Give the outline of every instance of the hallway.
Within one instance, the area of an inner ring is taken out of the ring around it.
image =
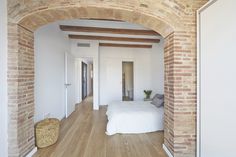
[[[166,157],[165,153],[162,148],[163,140],[163,132],[158,132],[145,134],[129,135],[123,135],[119,134],[112,136],[106,136],[105,131],[107,120],[105,113],[106,111],[106,107],[101,107],[99,111],[92,111],[92,97],[88,97],[80,104],[76,108],[73,114],[67,119],[62,120],[59,140],[57,143],[47,148],[41,149],[33,156],[36,157],[145,157]]]

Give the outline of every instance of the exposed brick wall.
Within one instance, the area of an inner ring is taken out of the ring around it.
[[[196,0],[192,1],[186,0],[162,0],[158,1],[154,0],[112,0],[108,1],[86,0],[59,0],[55,1],[47,0],[28,1],[12,0],[8,0],[8,7],[9,34],[8,73],[8,85],[9,117],[9,156],[23,156],[34,147],[33,119],[34,105],[34,65],[33,42],[33,32],[40,26],[59,20],[82,18],[89,18],[112,19],[121,20],[142,25],[159,32],[165,39],[165,124],[164,143],[175,157],[186,157],[195,156],[196,138],[195,127],[196,129],[196,10],[208,0]]]
[[[174,87],[173,92],[174,90],[174,146],[175,150],[174,155],[177,156],[190,156],[195,154],[196,132],[195,134],[196,122],[196,55],[195,40],[196,42],[195,32],[187,31],[183,31],[179,32],[177,30],[174,34],[174,65],[173,63],[174,68],[173,71]]]
[[[174,93],[173,89],[174,83],[173,73],[174,67],[173,68],[174,56],[174,33],[172,33],[165,38],[164,51],[164,59],[165,75],[164,84],[165,102],[164,121],[164,143],[171,153],[173,154],[174,150],[174,102]]]
[[[18,51],[18,31],[17,26],[18,25],[9,23],[8,26],[8,40],[11,42],[8,42],[8,115],[9,113],[8,120],[8,142],[9,142],[8,146],[8,150],[9,156],[16,156],[19,154],[18,137],[17,126],[18,128],[18,56],[19,58]]]
[[[187,31],[176,31],[165,38],[165,100],[166,104],[165,109],[165,144],[169,149],[174,156],[192,156],[195,152],[196,134],[195,130],[196,126],[196,66],[195,39],[195,32]]]
[[[16,24],[9,24],[8,32],[8,36],[11,41],[9,43],[8,66],[8,99],[9,121],[9,155],[10,157],[21,156],[25,155],[34,148],[34,124],[33,120],[34,110],[34,50],[33,33],[30,31]]]

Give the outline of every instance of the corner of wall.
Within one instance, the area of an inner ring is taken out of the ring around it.
[[[168,157],[174,157],[170,152],[168,149],[165,144],[163,144],[163,148],[165,152]]]
[[[0,36],[0,46],[1,48],[0,55],[0,98],[1,102],[0,119],[1,124],[0,129],[0,151],[2,156],[8,156],[8,113],[7,94],[7,57],[8,49],[7,44],[8,46],[7,39],[7,0],[1,0],[0,11]]]
[[[31,150],[25,157],[33,157],[33,156],[37,151],[37,147],[33,147],[35,148]]]

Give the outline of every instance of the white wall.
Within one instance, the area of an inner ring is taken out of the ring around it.
[[[157,44],[153,44],[153,49],[143,49],[129,48],[99,47],[98,44],[99,41],[79,40],[70,40],[71,44],[71,52],[75,57],[80,58],[80,63],[83,58],[92,58],[94,66],[94,85],[93,90],[94,98],[94,109],[98,109],[98,105],[106,105],[108,102],[108,97],[114,97],[108,94],[107,95],[104,79],[103,77],[106,65],[104,63],[111,58],[120,60],[120,64],[123,61],[134,61],[134,100],[142,100],[144,97],[143,89],[153,89],[153,94],[158,93],[164,93],[164,57],[163,40]],[[78,47],[76,43],[90,43],[90,47]],[[122,85],[120,95],[122,97]],[[76,93],[81,95],[81,91]],[[120,76],[123,75],[121,71]],[[78,100],[81,101],[80,97]]]
[[[134,100],[143,100],[144,96],[143,90],[148,89],[153,90],[153,94],[157,93],[163,93],[164,89],[164,58],[163,42],[157,44],[151,49],[124,48],[104,47],[100,47],[100,105],[105,105],[112,101],[108,98],[113,97],[117,99],[119,96],[114,97],[111,93],[105,91],[109,91],[108,88],[115,88],[105,85],[107,84],[105,76],[106,76],[107,67],[106,62],[113,59],[113,63],[116,61],[122,63],[122,61],[134,61]],[[122,88],[122,80],[120,80],[120,85]],[[122,93],[119,95],[122,96]],[[119,74],[122,75],[122,73]],[[120,67],[115,67],[118,68]]]
[[[235,157],[236,127],[236,101],[235,97],[236,81],[236,69],[235,71],[236,63],[236,47],[235,43],[236,39],[236,0],[217,0],[216,2],[204,10],[200,14],[200,82],[200,122],[200,153],[201,157]]]
[[[93,77],[94,81],[93,90],[93,103],[94,103],[93,107],[95,110],[99,109],[99,70],[99,54],[98,45],[98,41],[79,40],[70,40],[71,52],[77,59],[78,57],[77,61],[78,69],[81,69],[81,63],[82,59],[90,58],[93,62]],[[80,88],[79,87],[80,92],[77,93],[77,98],[77,100],[81,101],[81,98],[78,98],[79,97],[81,97],[81,88],[80,74],[79,75],[77,81]],[[90,47],[78,47],[77,44],[78,42],[83,43],[89,43],[90,45]]]
[[[65,85],[64,87],[65,81],[65,52],[70,52],[70,47],[69,40],[65,36],[59,29],[56,23],[54,23],[42,27],[38,29],[35,33],[35,120],[36,122],[42,119],[44,119],[46,114],[50,113],[50,117],[54,117],[60,119],[62,119],[65,115]]]
[[[101,55],[104,53],[101,53],[100,68],[100,105],[106,105],[111,102],[114,101],[121,101],[122,99],[122,62],[120,58],[103,58],[105,57]],[[100,48],[101,52],[103,51]]]
[[[8,143],[7,138],[7,119],[8,115],[7,102],[7,0],[1,0],[0,3],[0,28],[0,101],[1,99],[0,108],[0,148],[1,156],[7,156]]]
[[[154,86],[152,86],[153,94],[155,93],[164,94],[164,40],[161,40],[159,44],[154,44],[152,49],[151,60],[151,81]]]
[[[75,61],[76,66],[75,64],[75,69],[76,85],[76,89],[75,93],[76,99],[76,103],[80,103],[82,100],[82,93],[81,80],[81,76],[82,78],[81,73],[81,60],[80,58],[76,58]]]

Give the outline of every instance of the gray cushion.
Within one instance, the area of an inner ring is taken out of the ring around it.
[[[157,98],[162,99],[164,99],[164,95],[162,94],[155,94],[153,98],[153,99],[157,97]]]
[[[154,97],[151,103],[152,104],[159,108],[159,107],[164,106],[164,96],[161,97],[161,98],[157,96],[155,97]]]

